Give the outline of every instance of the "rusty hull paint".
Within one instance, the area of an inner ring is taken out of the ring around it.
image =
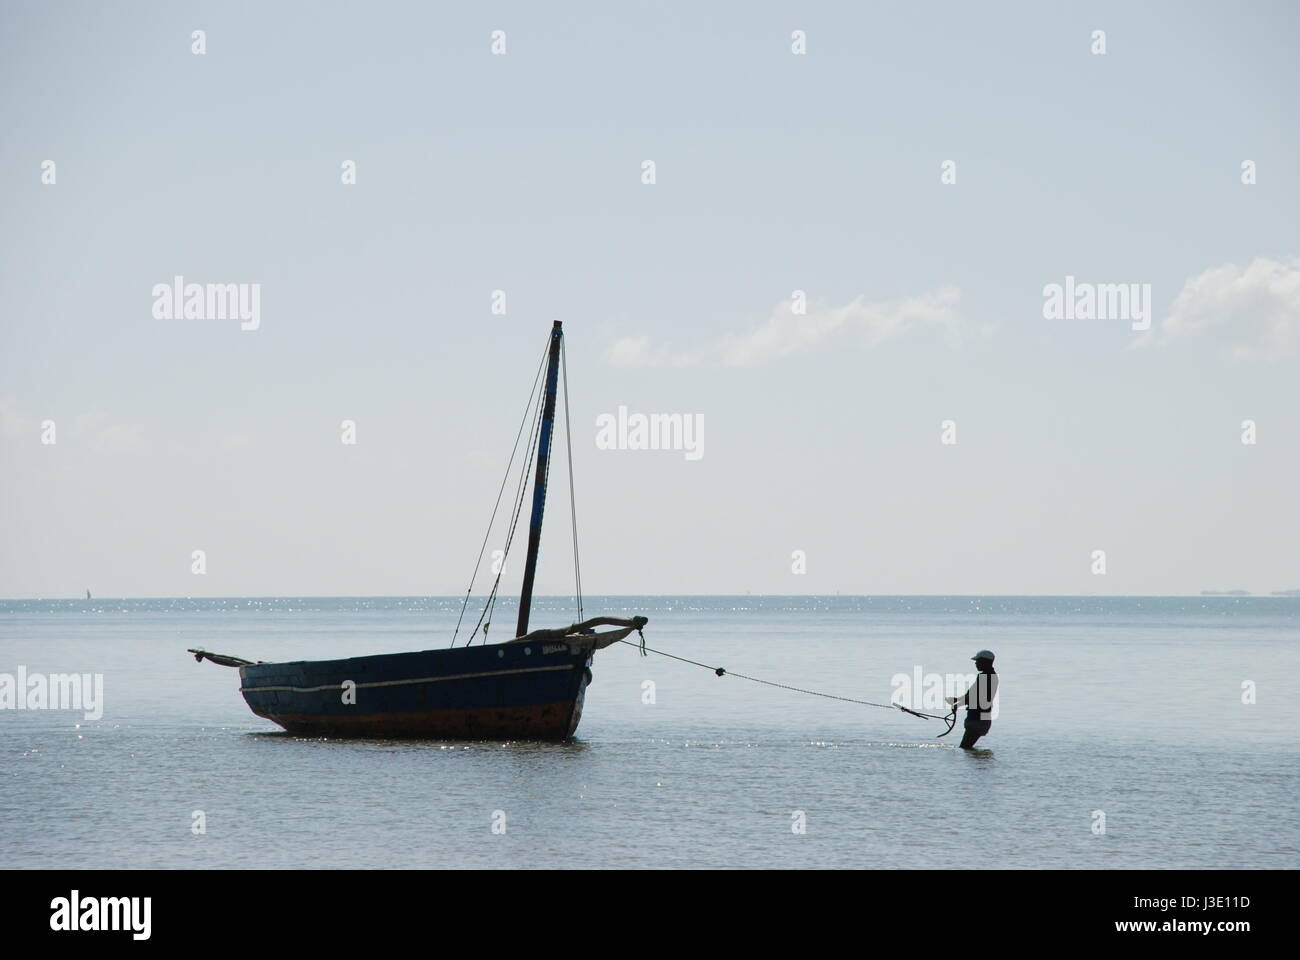
[[[436,739],[504,739],[560,740],[571,736],[577,725],[575,713],[581,709],[576,701],[562,701],[553,703],[521,708],[491,708],[475,710],[445,710],[410,713],[375,714],[354,716],[257,713],[297,735],[318,737]]]

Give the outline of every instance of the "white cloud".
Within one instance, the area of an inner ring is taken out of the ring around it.
[[[119,423],[107,426],[97,432],[91,441],[91,448],[99,453],[112,454],[124,454],[148,452],[149,445],[144,435],[143,425]]]
[[[676,353],[666,344],[652,345],[648,336],[639,335],[621,338],[605,353],[608,361],[617,366],[636,367],[659,366],[686,366],[698,362],[699,356],[694,354]]]
[[[0,397],[0,435],[8,437],[20,438],[31,432],[34,421],[19,410],[8,397]]]
[[[959,290],[950,286],[936,292],[896,301],[868,303],[860,296],[839,308],[812,304],[804,314],[796,314],[791,299],[777,304],[767,320],[742,333],[729,335],[695,353],[681,353],[666,344],[653,345],[646,335],[623,338],[607,351],[606,358],[613,364],[625,366],[682,366],[700,362],[715,362],[734,367],[754,366],[810,349],[825,342],[844,340],[868,347],[915,332],[942,331],[950,342],[960,342]]]
[[[88,413],[77,415],[73,425],[73,436],[79,439],[84,438],[87,446],[95,452],[105,454],[125,454],[145,452],[150,448],[145,436],[143,425],[113,422],[111,417],[100,409]]]
[[[48,417],[54,424],[55,440],[62,444],[69,435],[79,445],[87,447],[97,453],[116,454],[146,452],[149,448],[143,425],[114,422],[110,416],[100,409],[77,416],[72,422],[70,433],[65,436],[63,421]],[[33,444],[44,441],[44,419],[39,426],[36,418],[23,412],[8,398],[0,398],[0,435],[28,440]]]
[[[1243,269],[1231,264],[1207,270],[1187,280],[1159,330],[1158,340],[1166,341],[1195,334],[1206,334],[1226,342],[1239,354],[1284,350],[1300,338],[1300,258],[1285,262],[1260,257]]]

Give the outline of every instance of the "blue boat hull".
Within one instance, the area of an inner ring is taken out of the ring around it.
[[[339,660],[249,664],[240,667],[241,692],[252,711],[296,734],[311,736],[386,738],[561,740],[573,735],[580,719],[585,690],[590,680],[591,652],[561,643],[541,642],[512,642],[452,649],[369,656]]]

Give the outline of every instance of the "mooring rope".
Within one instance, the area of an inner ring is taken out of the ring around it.
[[[936,719],[948,722],[957,715],[955,705],[952,713],[944,716],[918,712],[897,704],[888,704],[841,696],[762,679],[738,673],[646,646],[643,637],[639,644],[628,640],[617,641],[640,648],[644,656],[646,651],[713,671],[718,677],[731,676],[759,684],[829,699],[892,710],[898,710],[918,717]],[[950,723],[949,731],[953,728]]]

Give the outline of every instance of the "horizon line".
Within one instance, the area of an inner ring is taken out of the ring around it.
[[[1300,599],[1300,589],[1266,593],[1219,591],[1178,594],[1083,594],[1051,593],[1035,594],[951,593],[886,594],[826,593],[789,594],[779,593],[584,593],[584,598],[607,597],[684,598],[805,598],[812,599],[841,598],[876,599],[1098,599],[1234,599],[1251,598],[1274,599]],[[406,599],[424,600],[437,599],[463,600],[465,595],[451,594],[251,594],[202,596],[186,595],[162,596],[91,596],[88,601],[107,600],[232,600],[265,599]],[[0,597],[0,602],[70,600],[86,602],[88,598],[79,596],[49,596],[45,597]],[[574,599],[574,594],[535,594],[534,599]],[[498,602],[518,603],[518,597],[498,597]],[[488,594],[469,596],[485,599]]]

